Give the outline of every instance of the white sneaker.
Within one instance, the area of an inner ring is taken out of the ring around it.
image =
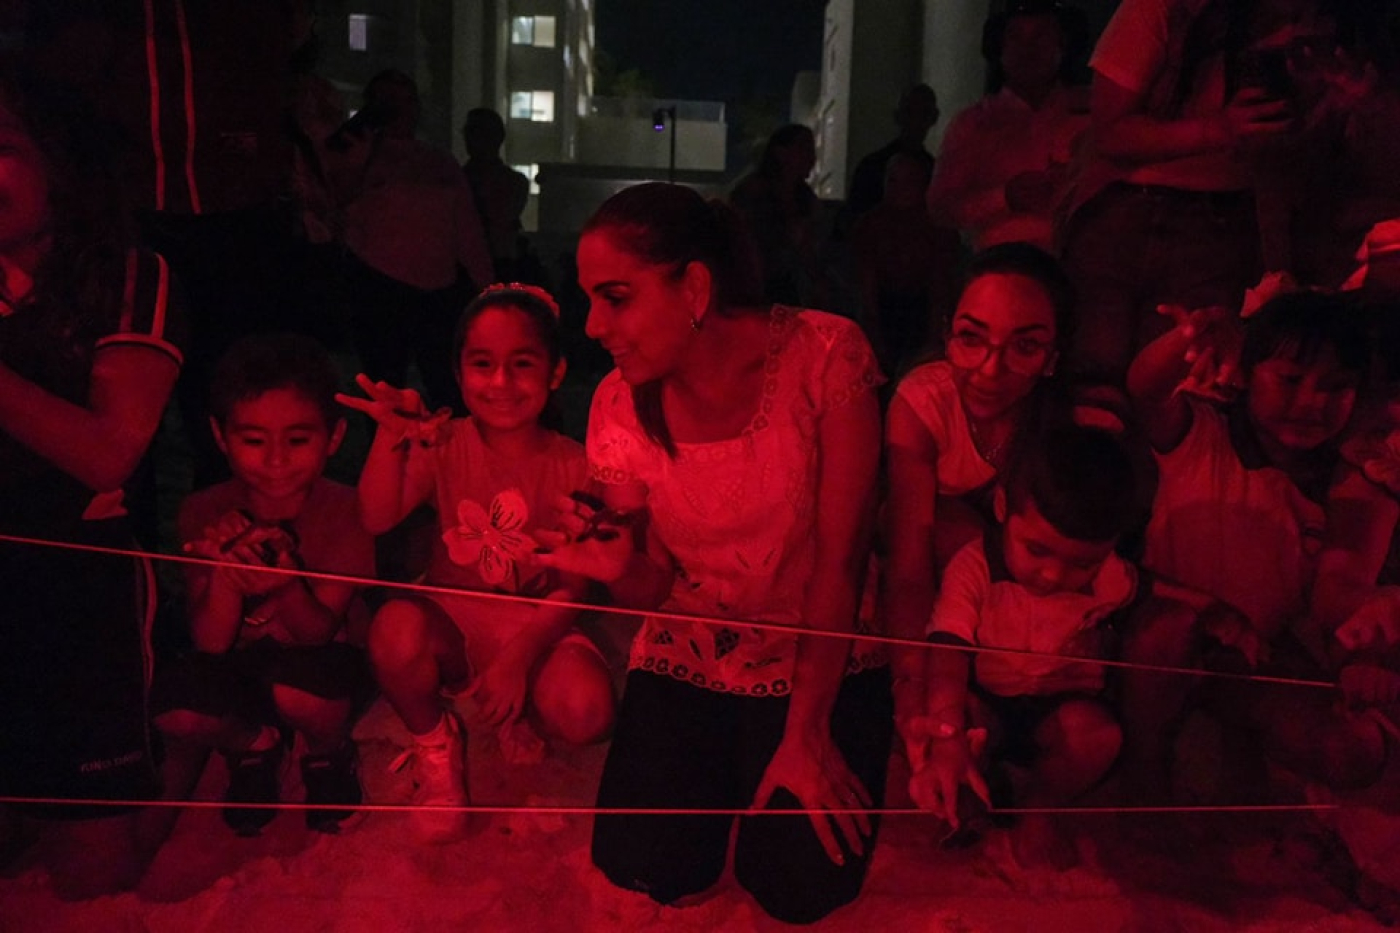
[[[400,758],[405,764],[408,759],[413,761],[415,790],[411,802],[417,808],[409,813],[409,821],[415,837],[422,843],[440,844],[457,840],[467,833],[470,813],[449,808],[469,806],[470,802],[466,767],[467,753],[465,729],[456,712],[446,711],[447,741],[440,745],[427,745],[415,741],[414,746]]]

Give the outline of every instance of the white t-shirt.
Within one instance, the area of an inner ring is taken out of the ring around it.
[[[1066,692],[1097,693],[1104,685],[1103,666],[1073,661],[1067,657],[1101,658],[1105,656],[1105,619],[1131,603],[1138,589],[1137,569],[1116,555],[1110,554],[1085,590],[1037,596],[1010,577],[1000,550],[1000,533],[991,533],[962,547],[947,567],[926,634],[951,635],[971,645],[1034,652],[1039,656],[977,652],[973,665],[977,685],[998,696],[1051,695]]]
[[[1225,70],[1223,56],[1216,54],[1201,63],[1178,112],[1169,112],[1175,69],[1180,66],[1183,39],[1193,20],[1208,0],[1123,0],[1102,34],[1089,63],[1096,74],[1128,90],[1146,95],[1146,112],[1166,118],[1191,118],[1219,114],[1225,104]],[[1080,202],[1113,180],[1187,190],[1216,192],[1245,190],[1252,186],[1247,164],[1236,157],[1227,146],[1215,150],[1191,156],[1130,166],[1119,165],[1091,154],[1078,195]]]
[[[1321,545],[1324,517],[1322,505],[1307,498],[1283,471],[1270,466],[1246,467],[1232,443],[1226,414],[1207,402],[1191,400],[1193,421],[1187,436],[1172,452],[1158,455],[1159,483],[1147,533],[1146,568],[1222,600],[1241,610],[1266,640],[1278,632],[1288,620],[1307,612],[1307,592]]]

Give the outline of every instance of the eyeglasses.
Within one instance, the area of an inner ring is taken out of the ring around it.
[[[968,329],[951,333],[947,342],[946,357],[949,364],[960,369],[978,369],[994,354],[999,354],[1002,364],[1013,373],[1028,376],[1041,374],[1053,350],[1053,344],[1030,337],[1018,337],[1002,342],[993,342],[980,333]]]

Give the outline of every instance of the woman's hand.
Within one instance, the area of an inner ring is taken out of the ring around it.
[[[912,770],[921,767],[926,750],[928,737],[925,733],[927,697],[927,685],[924,677],[895,677],[892,687],[895,711],[895,722],[896,730],[904,743],[907,758]]]
[[[585,493],[575,493],[556,500],[560,518],[558,528],[553,530],[539,529],[534,534],[543,547],[533,558],[537,564],[609,584],[624,576],[636,551],[635,539],[632,532],[636,513],[619,512],[605,508],[601,501]]]
[[[858,857],[864,853],[865,839],[871,835],[870,817],[865,811],[872,805],[871,797],[861,781],[850,769],[827,731],[820,736],[800,737],[785,734],[768,766],[758,787],[753,804],[753,810],[763,810],[780,787],[794,794],[804,809],[830,811],[809,813],[809,818],[827,856],[838,865],[845,865],[845,857],[832,825],[845,841],[845,848]]]
[[[416,442],[426,447],[436,442],[443,427],[452,415],[450,408],[443,408],[430,414],[417,390],[396,387],[381,381],[375,382],[363,373],[356,376],[356,384],[366,393],[364,398],[338,393],[335,397],[340,404],[365,414],[375,421],[381,430],[399,438],[399,443]]]
[[[990,794],[986,781],[977,767],[977,760],[985,743],[986,734],[984,729],[972,729],[965,732],[945,737],[933,736],[926,745],[926,762],[922,768],[915,769],[910,779],[910,794],[916,805],[942,818],[955,830],[959,827],[958,803],[961,786],[965,784],[990,808]]]

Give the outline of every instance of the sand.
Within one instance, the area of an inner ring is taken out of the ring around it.
[[[235,838],[213,808],[186,810],[138,891],[69,905],[56,900],[41,869],[22,866],[0,881],[0,931],[150,931],[156,933],[497,930],[771,931],[791,928],[764,915],[731,880],[698,905],[672,909],[613,887],[589,864],[589,817],[546,813],[479,815],[466,839],[434,848],[413,843],[401,812],[362,813],[338,837],[309,832],[299,811],[284,812],[256,839]],[[1004,834],[994,832],[972,849],[946,852],[934,845],[929,818],[906,815],[887,817],[862,898],[812,927],[819,931],[1128,931],[1370,931],[1385,928],[1327,881],[1309,830],[1311,817],[1269,818],[1198,814],[1158,816],[1079,816],[1069,823],[1084,862],[1066,872],[1022,871],[1010,857]],[[472,735],[471,777],[476,803],[502,805],[587,807],[592,800],[605,748],[555,749],[542,765],[505,765],[492,737]],[[411,792],[407,776],[388,769],[409,738],[382,701],[371,708],[357,726],[368,798],[379,803],[403,803]],[[201,798],[218,799],[224,782],[223,764],[215,757],[198,788]],[[902,768],[892,770],[890,806],[904,806]],[[283,787],[288,800],[300,799],[299,779],[292,768]]]

